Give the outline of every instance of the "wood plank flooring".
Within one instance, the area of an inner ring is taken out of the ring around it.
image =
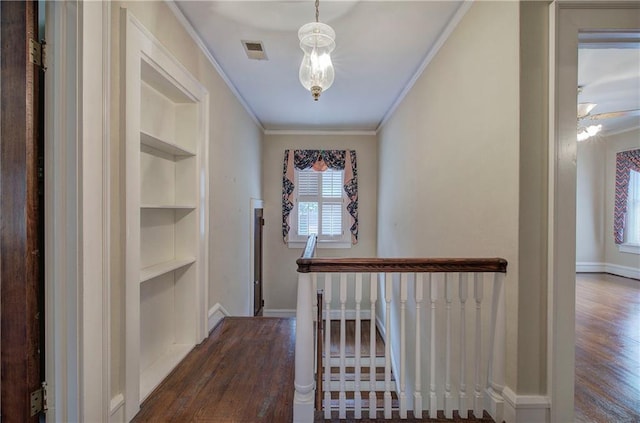
[[[576,279],[576,347],[575,418],[577,422],[640,422],[640,281],[606,274],[578,274]]]
[[[147,399],[133,422],[153,422],[264,423],[291,422],[293,402],[295,319],[263,318],[241,318],[227,317],[214,330],[208,338],[191,352]]]

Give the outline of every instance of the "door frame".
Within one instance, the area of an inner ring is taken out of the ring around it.
[[[253,317],[254,311],[254,281],[253,279],[255,270],[254,261],[254,250],[255,252],[254,237],[255,233],[254,222],[255,209],[264,209],[264,201],[261,199],[251,198],[249,212],[250,210],[249,223],[250,227],[249,240],[249,283],[249,287],[248,294],[249,292],[248,305],[248,315]],[[264,237],[263,239],[263,261],[264,259]],[[264,279],[263,281],[263,300],[264,298]],[[264,277],[264,270],[263,275]]]
[[[48,384],[48,414],[53,421],[108,421],[110,413],[110,263],[109,259],[110,241],[110,70],[111,2],[74,2],[46,2],[46,29],[48,68],[45,77],[45,308],[46,377]]]
[[[567,1],[554,1],[550,7],[550,25],[549,144],[549,176],[548,307],[547,384],[552,406],[550,421],[555,422],[573,421],[574,405],[575,328],[575,284],[576,202],[576,154],[577,150],[575,110],[577,99],[578,30],[630,29],[640,27],[640,5],[635,2],[577,2]],[[638,13],[628,13],[631,8]]]

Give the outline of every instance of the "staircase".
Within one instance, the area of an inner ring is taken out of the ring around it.
[[[356,401],[360,401],[360,407],[365,410],[370,409],[370,399],[375,397],[375,410],[382,410],[384,405],[385,377],[385,348],[384,341],[374,323],[375,342],[371,344],[371,320],[360,320],[361,344],[359,362],[359,366],[356,366],[356,320],[345,320],[344,373],[341,379],[341,362],[340,321],[331,319],[330,338],[330,356],[329,361],[330,371],[327,372],[326,352],[322,352],[322,369],[319,369],[319,375],[322,379],[323,399],[322,412],[318,415],[329,419],[334,413],[337,418],[341,407],[340,400],[341,385],[344,381],[344,408],[349,416],[353,418],[356,408]],[[390,381],[392,408],[398,408],[398,399],[396,393],[396,382],[392,371]],[[326,407],[326,399],[329,399],[329,407]],[[372,390],[376,395],[370,396]],[[325,383],[329,376],[329,384]],[[359,388],[355,387],[359,380]]]
[[[502,421],[504,416],[505,334],[506,330],[504,284],[507,262],[499,258],[315,258],[315,238],[310,237],[302,257],[297,260],[299,277],[296,323],[294,422],[306,423],[318,419],[385,419],[444,419],[454,421],[472,416],[468,421],[483,421],[487,414],[496,421]],[[319,288],[325,292],[322,298],[315,298]],[[384,336],[377,332],[377,325]]]

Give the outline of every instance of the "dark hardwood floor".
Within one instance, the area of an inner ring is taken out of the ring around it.
[[[259,318],[226,318],[201,345],[197,346],[143,404],[134,422],[288,423],[292,421],[295,319]],[[578,274],[576,284],[576,422],[640,422],[640,281],[603,274]],[[486,416],[481,420],[470,419],[465,421],[492,421]],[[317,415],[316,422],[324,421],[321,415]],[[377,342],[376,348],[379,352],[382,342]],[[336,347],[334,341],[331,346],[334,354]],[[339,422],[337,416],[330,422]],[[369,333],[363,327],[363,335]]]
[[[640,280],[629,279],[607,274],[578,274],[576,279],[576,348],[575,417],[577,422],[613,422],[617,423],[640,422]]]
[[[195,348],[176,368],[142,405],[140,411],[132,422],[181,422],[236,423],[287,423],[292,421],[294,367],[295,319],[287,319],[258,317],[254,318],[228,317],[223,320],[203,343]],[[443,419],[403,420],[397,418],[389,422],[433,422],[448,421]],[[455,413],[455,421],[478,422],[493,422],[487,414],[483,419],[460,419]],[[377,333],[376,353],[383,354],[384,349],[382,340]],[[368,353],[368,322],[363,322],[363,338],[367,338]],[[350,354],[353,349],[353,335],[347,340],[347,350]],[[355,326],[351,321],[347,326],[347,333],[353,334]],[[337,415],[331,422],[348,422],[354,419],[338,420]],[[332,341],[332,356],[339,347]],[[315,421],[325,421],[319,413]],[[337,330],[332,323],[332,329]]]
[[[205,341],[194,349],[147,399],[133,422],[155,422],[262,423],[292,422],[293,399],[295,319],[264,318],[239,318],[227,317],[219,324]]]

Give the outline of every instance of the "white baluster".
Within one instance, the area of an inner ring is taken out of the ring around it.
[[[326,273],[324,276],[325,312],[325,323],[324,327],[325,331],[325,380],[323,385],[324,387],[324,413],[325,419],[331,419],[331,315],[331,305],[330,307],[332,296],[332,274]]]
[[[451,419],[453,416],[453,408],[451,390],[451,351],[452,335],[451,312],[451,308],[453,293],[453,281],[452,274],[446,272],[445,277],[445,291],[446,313],[446,342],[445,365],[445,389],[444,406],[445,418]]]
[[[392,413],[391,404],[392,406],[391,387],[391,326],[390,321],[392,289],[392,274],[385,274],[385,300],[386,304],[385,321],[385,332],[386,336],[385,345],[385,380],[384,403],[384,419],[391,419]]]
[[[355,381],[354,404],[354,415],[355,419],[361,419],[362,415],[361,410],[362,405],[361,402],[361,311],[362,289],[362,274],[358,272],[355,276],[355,299],[356,305],[355,338]]]
[[[313,376],[313,363],[314,359],[313,354],[313,305],[312,298],[313,294],[310,274],[306,273],[298,273],[298,282],[296,320],[295,363],[295,382],[293,417],[294,422],[312,422],[314,418],[314,390],[315,384]]]
[[[400,396],[399,394],[400,408],[399,413],[401,419],[407,419],[406,380],[406,374],[405,376],[406,368],[406,304],[408,295],[407,290],[407,282],[408,274],[402,272],[401,276],[400,287],[400,312],[401,316],[400,345]]]
[[[430,294],[430,326],[431,324],[430,333],[430,394],[429,417],[433,419],[437,418],[437,404],[436,381],[436,302],[438,298],[437,289],[437,281],[430,272],[429,276]]]
[[[415,276],[415,294],[416,306],[415,339],[415,378],[414,401],[414,416],[417,420],[422,418],[422,411],[421,378],[422,374],[421,369],[421,321],[422,319],[421,306],[423,299],[423,273],[417,273]]]
[[[345,377],[346,371],[346,308],[347,286],[347,273],[341,273],[340,276],[340,360],[339,368],[340,370],[340,378],[339,382],[340,386],[339,397],[339,419],[346,419],[346,381]]]
[[[474,296],[476,305],[475,320],[475,365],[475,378],[474,401],[474,416],[477,418],[481,418],[483,414],[482,371],[481,367],[482,347],[482,316],[481,309],[483,298],[483,274],[479,273],[474,273]]]
[[[461,418],[465,419],[468,418],[467,396],[466,387],[466,315],[465,306],[468,296],[468,274],[464,273],[459,273],[459,288],[460,310],[460,378],[459,401],[459,405],[458,409]]]
[[[495,421],[502,421],[504,412],[504,401],[502,394],[504,387],[506,344],[505,346],[506,329],[504,291],[504,274],[500,273],[495,273],[494,280],[492,306],[492,311],[488,373],[488,386],[487,390],[490,400],[490,413]]]
[[[377,398],[375,390],[376,376],[376,360],[377,356],[376,349],[376,311],[375,306],[377,301],[378,279],[377,281],[378,275],[371,273],[370,278],[370,348],[369,357],[370,361],[369,370],[370,371],[369,378],[370,383],[369,402],[369,419],[376,419],[377,415]]]

